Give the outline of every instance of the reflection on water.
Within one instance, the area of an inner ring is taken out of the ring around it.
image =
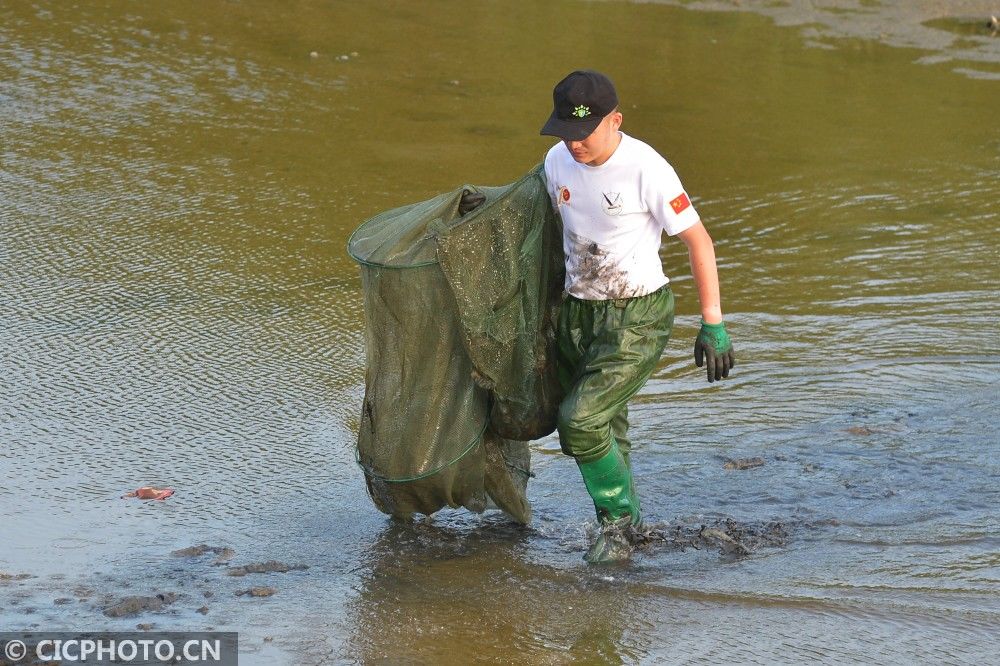
[[[125,629],[147,619],[164,628],[238,628],[247,663],[493,660],[515,653],[532,662],[904,661],[985,662],[1000,620],[997,438],[991,429],[1000,391],[997,207],[1000,141],[992,134],[998,84],[915,63],[914,52],[851,39],[830,41],[833,50],[804,47],[800,29],[781,29],[759,16],[618,3],[477,4],[301,3],[292,10],[261,2],[144,5],[108,0],[79,6],[12,4],[0,7],[0,237],[0,573],[32,573],[26,580],[0,578],[0,629],[79,624]],[[668,240],[661,252],[678,300],[677,328],[660,368],[633,406],[636,474],[651,520],[694,526],[727,517],[752,524],[777,519],[789,528],[789,542],[734,561],[712,550],[648,548],[628,568],[590,569],[581,562],[591,510],[575,468],[551,437],[534,444],[533,525],[522,531],[501,518],[449,512],[411,526],[393,525],[373,509],[352,456],[364,373],[360,281],[344,247],[349,230],[375,212],[467,183],[510,183],[540,160],[549,142],[535,133],[548,112],[550,84],[582,63],[611,71],[621,91],[627,131],[659,147],[678,169],[717,243],[727,312],[741,364],[724,385],[708,385],[689,360],[697,310],[682,245]],[[237,565],[278,558],[310,569],[252,580],[280,589],[268,600],[234,596],[249,584],[204,561],[178,561],[169,551],[198,543],[233,546]],[[181,593],[169,614],[110,621],[99,614],[104,599],[156,589]],[[118,496],[142,484],[170,485],[178,493],[165,502],[128,502]],[[727,471],[726,458],[762,456],[763,467]]]

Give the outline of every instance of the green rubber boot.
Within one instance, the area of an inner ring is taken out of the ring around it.
[[[632,482],[631,485],[632,496],[641,515],[641,508],[639,499],[635,492],[635,486],[630,459],[631,443],[628,437],[628,409],[627,406],[611,420],[612,432],[612,436],[617,444],[629,473],[630,478]]]
[[[641,504],[635,488],[635,480],[630,460],[630,454],[626,453],[623,456],[629,478],[631,499],[635,507],[635,513],[639,515],[639,521],[631,524],[635,526],[641,525]]]
[[[578,464],[588,492],[593,499],[598,518],[602,532],[583,558],[592,563],[619,561],[629,558],[631,547],[626,536],[627,528],[641,524],[641,512],[630,467],[623,456],[616,441],[612,439],[610,451],[600,459],[590,462]]]

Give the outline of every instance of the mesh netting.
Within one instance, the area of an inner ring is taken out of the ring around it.
[[[481,511],[494,504],[525,524],[531,517],[525,491],[531,465],[527,441],[553,432],[560,397],[554,365],[554,328],[563,286],[561,237],[539,167],[509,186],[481,188],[468,187],[380,214],[360,226],[349,240],[348,251],[361,265],[366,316],[366,386],[357,452],[373,501],[381,511],[403,518],[416,512],[429,514],[447,505]],[[483,192],[487,202],[462,218],[457,213],[463,189]]]

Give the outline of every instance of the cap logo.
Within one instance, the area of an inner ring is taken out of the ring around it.
[[[577,141],[585,140],[618,105],[618,99],[612,82],[604,74],[591,70],[577,70],[568,75],[553,88],[552,96],[553,104],[552,111],[540,133],[544,135],[556,136],[564,140]]]

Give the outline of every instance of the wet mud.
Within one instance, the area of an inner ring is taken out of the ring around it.
[[[15,574],[0,572],[0,582],[11,581],[24,580],[32,577],[32,575],[28,573],[21,573]]]
[[[231,568],[227,570],[227,575],[232,576],[241,577],[250,574],[273,573],[286,573],[290,571],[301,570],[305,570],[309,566],[302,564],[288,564],[273,560],[265,562],[249,564]]]
[[[781,521],[753,522],[741,522],[727,517],[716,519],[707,523],[652,523],[639,526],[627,526],[616,531],[612,538],[619,542],[629,545],[636,552],[663,550],[682,552],[689,549],[700,550],[718,550],[722,557],[732,559],[745,557],[760,549],[786,546],[792,530],[790,524]]]
[[[212,562],[213,565],[222,565],[226,563],[235,556],[235,551],[230,547],[211,546],[204,544],[199,545],[173,551],[171,555],[177,557],[187,557],[192,558],[199,557],[209,552],[218,555]]]
[[[195,617],[213,617],[229,608],[219,593],[227,593],[229,599],[262,599],[276,595],[280,588],[268,583],[228,589],[227,580],[252,575],[265,576],[307,570],[309,565],[269,560],[220,569],[220,557],[227,561],[236,556],[235,549],[222,545],[199,544],[173,551],[161,563],[167,568],[175,557],[181,559],[181,567],[170,567],[165,580],[157,581],[157,574],[150,575],[144,584],[161,583],[147,593],[122,594],[135,585],[134,580],[96,572],[72,581],[61,575],[39,577],[27,572],[0,574],[0,588],[8,588],[7,603],[0,610],[0,616],[6,616],[8,624],[32,628],[63,623],[70,617],[77,621],[90,615],[116,619],[137,618],[136,628],[145,630],[168,627],[179,621],[190,627]],[[790,523],[778,521],[747,523],[728,518],[710,520],[651,523],[638,528],[627,527],[620,536],[630,552],[640,553],[664,550],[679,552],[717,550],[723,559],[745,558],[762,549],[786,545],[792,530]],[[215,599],[217,603],[210,606],[204,602]]]
[[[247,595],[253,597],[268,597],[273,595],[278,592],[277,588],[269,586],[257,586],[235,592],[235,596],[242,596]]]
[[[727,459],[722,467],[727,470],[744,470],[751,469],[763,466],[765,464],[765,460],[760,457]]]
[[[178,600],[177,594],[170,592],[165,592],[150,596],[131,596],[122,599],[104,610],[103,614],[108,617],[132,617],[144,612],[159,611]]]
[[[140,583],[126,575],[109,575],[97,571],[71,579],[62,574],[39,576],[26,572],[0,572],[0,598],[6,602],[0,605],[0,620],[6,626],[30,629],[69,625],[70,621],[88,623],[101,616],[115,620],[135,618],[141,621],[134,625],[138,630],[151,630],[155,627],[165,628],[176,625],[192,628],[196,618],[234,610],[223,599],[271,597],[279,591],[275,585],[263,584],[242,588],[233,587],[232,579],[252,574],[263,576],[306,570],[309,565],[284,563],[274,559],[221,569],[217,568],[236,556],[236,551],[230,546],[199,544],[170,552],[170,556],[145,568]],[[128,593],[130,588],[146,587],[140,593]],[[181,558],[180,567],[173,558]],[[207,600],[218,602],[210,607]],[[214,628],[206,625],[204,631]]]

